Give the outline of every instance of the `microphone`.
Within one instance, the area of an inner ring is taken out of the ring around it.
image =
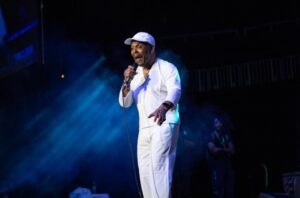
[[[132,80],[134,76],[129,76],[127,80],[124,80],[123,85],[129,85]],[[132,65],[132,66],[134,69],[135,70],[138,65],[138,64],[134,62]]]

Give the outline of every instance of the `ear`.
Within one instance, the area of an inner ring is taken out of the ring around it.
[[[155,51],[155,46],[151,46],[151,53],[152,55]]]

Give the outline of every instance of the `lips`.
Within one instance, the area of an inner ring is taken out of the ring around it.
[[[142,61],[143,59],[143,58],[139,56],[140,57],[135,57],[134,59],[136,63],[137,61],[137,63]]]

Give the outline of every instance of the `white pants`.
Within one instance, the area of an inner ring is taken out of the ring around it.
[[[137,153],[138,151],[138,161],[140,180],[144,198],[171,198],[172,177],[176,154],[176,147],[178,138],[179,130],[179,124],[162,124],[161,126],[157,126],[141,129],[139,130]]]

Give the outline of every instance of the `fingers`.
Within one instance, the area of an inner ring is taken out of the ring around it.
[[[147,117],[149,118],[154,117],[154,122],[157,122],[155,121],[160,120],[159,117],[160,116],[154,113],[156,112],[152,113]]]
[[[131,71],[127,68],[124,72],[124,76],[127,77],[129,77],[131,73]]]
[[[147,117],[150,118],[154,116],[154,113],[152,113]]]
[[[124,71],[124,75],[123,73],[124,77],[124,79],[127,80],[130,78],[134,78],[133,77],[136,73],[133,66],[129,65]]]
[[[154,117],[154,121],[155,123],[158,119],[159,121],[159,115],[157,113]]]
[[[158,124],[160,127],[162,124],[166,119],[164,117],[163,119],[159,119]]]
[[[134,70],[135,68],[133,66],[129,65],[126,70],[131,74],[134,74]]]
[[[122,86],[123,91],[127,91],[127,93],[130,89],[130,86],[127,84],[123,83],[123,88]]]
[[[160,125],[167,119],[163,116],[161,116],[157,114],[153,113],[152,113],[147,117],[149,118],[154,117],[154,122],[157,122],[158,125]]]
[[[161,125],[166,119],[166,109],[162,106],[161,106],[152,113],[147,117],[149,118],[154,117],[154,122],[157,122],[158,125]]]

